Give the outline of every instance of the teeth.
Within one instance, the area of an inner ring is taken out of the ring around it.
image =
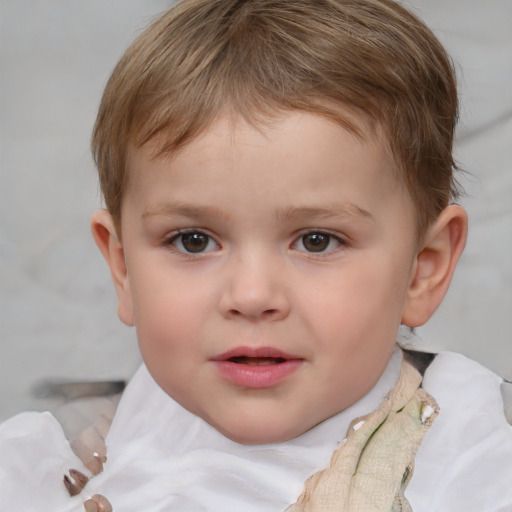
[[[255,360],[248,359],[245,363],[245,364],[254,366],[267,365],[274,365],[278,363],[279,362],[275,359],[253,359]]]

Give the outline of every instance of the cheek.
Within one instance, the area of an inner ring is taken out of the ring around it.
[[[339,338],[345,340],[347,350],[351,343],[355,349],[366,339],[387,340],[390,336],[393,342],[400,322],[402,309],[406,294],[408,276],[393,262],[384,262],[378,258],[367,258],[367,260],[355,260],[353,264],[348,264],[335,274],[330,274],[321,279],[317,275],[314,286],[304,288],[301,300],[305,311],[304,316],[322,332],[322,338],[328,340]]]
[[[207,320],[208,312],[212,310],[209,301],[211,296],[204,287],[196,286],[190,280],[166,278],[165,281],[160,275],[155,278],[139,279],[133,291],[135,325],[139,342],[142,351],[159,353],[163,356],[171,352],[174,357],[189,349],[200,339],[199,332]]]
[[[150,373],[158,384],[165,392],[190,409],[188,399],[190,393],[189,382],[204,354],[202,344],[204,338],[201,320],[198,310],[197,298],[185,293],[179,293],[178,286],[159,286],[154,289],[149,287],[138,290],[135,311],[135,325],[139,347],[143,359]]]

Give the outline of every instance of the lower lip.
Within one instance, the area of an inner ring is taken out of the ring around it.
[[[278,364],[260,365],[252,365],[240,364],[229,361],[215,361],[218,370],[223,377],[235,385],[242,387],[255,389],[272,387],[277,384],[296,371],[301,365],[303,361],[299,359],[291,359]]]

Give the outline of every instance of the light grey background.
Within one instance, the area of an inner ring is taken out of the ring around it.
[[[155,15],[172,3],[164,0],[0,0],[0,420],[27,408],[44,409],[49,403],[32,398],[30,390],[41,378],[129,378],[139,363],[134,333],[117,320],[115,295],[105,266],[89,234],[89,216],[101,204],[94,169],[89,152],[89,139],[101,93],[109,74],[125,47]],[[448,349],[459,351],[481,361],[503,375],[512,378],[512,339],[508,324],[512,308],[512,2],[508,0],[410,0],[415,9],[439,35],[457,62],[463,106],[456,156],[472,177],[462,180],[469,196],[462,201],[470,215],[470,239],[447,299],[428,326],[419,330],[419,345],[435,350]]]

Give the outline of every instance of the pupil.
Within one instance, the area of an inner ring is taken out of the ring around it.
[[[325,234],[317,233],[312,234],[304,235],[302,240],[305,248],[311,252],[321,252],[325,250],[328,246],[330,241],[330,236]]]
[[[182,235],[182,243],[185,249],[189,252],[193,253],[202,252],[207,247],[208,243],[208,236],[200,233],[191,233]]]

